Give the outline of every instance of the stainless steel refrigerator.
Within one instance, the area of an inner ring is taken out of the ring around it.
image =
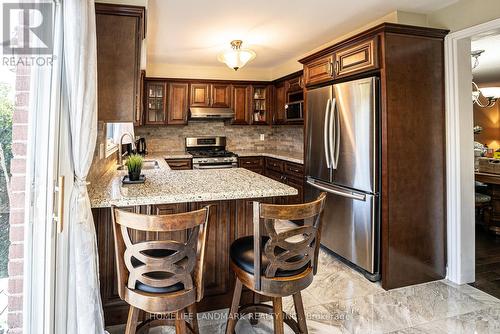
[[[306,199],[313,199],[321,190],[328,193],[324,214],[321,244],[363,270],[370,280],[379,280],[379,208],[380,204],[379,191],[379,164],[380,144],[378,126],[379,94],[379,78],[372,77],[313,89],[307,91],[306,148]]]

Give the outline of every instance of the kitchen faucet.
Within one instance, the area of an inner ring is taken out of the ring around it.
[[[118,157],[118,164],[121,168],[123,166],[123,162],[122,143],[123,139],[125,136],[129,136],[131,140],[131,143],[132,151],[135,151],[135,140],[131,133],[127,132],[125,132],[120,138],[118,148],[119,152]]]

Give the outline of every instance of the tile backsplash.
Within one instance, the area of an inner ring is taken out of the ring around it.
[[[220,121],[212,121],[208,122],[191,122],[185,126],[167,126],[163,127],[153,126],[146,126],[135,129],[135,135],[145,137],[147,142],[148,152],[184,151],[185,145],[185,137],[200,136],[227,136],[227,149],[235,151],[240,150],[255,150],[276,149],[297,152],[303,152],[303,128],[301,125],[293,126],[277,126],[273,127],[265,126],[248,126],[226,125]],[[264,140],[260,141],[260,134],[264,134]]]

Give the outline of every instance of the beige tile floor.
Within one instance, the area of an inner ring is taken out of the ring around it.
[[[303,299],[307,316],[309,333],[342,334],[371,334],[380,333],[403,334],[439,334],[443,333],[458,334],[500,334],[500,300],[467,285],[459,286],[444,280],[387,291],[383,290],[379,284],[369,282],[359,273],[353,270],[326,252],[321,251],[319,262],[319,270],[312,285],[303,292]],[[227,309],[199,314],[200,332],[204,334],[224,333]],[[272,319],[264,318],[253,328],[245,318],[239,321],[236,328],[236,333],[272,333]],[[284,298],[284,310],[293,315],[293,306],[291,298]],[[154,334],[175,333],[173,328],[166,327],[154,329]],[[116,326],[107,330],[112,334],[124,333],[124,326]],[[293,333],[288,328],[285,333]]]

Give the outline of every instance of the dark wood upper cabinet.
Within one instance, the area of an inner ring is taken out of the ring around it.
[[[168,103],[167,120],[167,124],[172,125],[182,125],[187,124],[188,108],[188,100],[189,88],[187,83],[172,82],[168,84]]]
[[[377,69],[379,64],[378,53],[378,36],[376,36],[367,40],[347,46],[336,51],[335,54],[334,74],[335,78],[339,78],[361,72]]]
[[[333,67],[334,57],[332,53],[328,55],[324,56],[307,63],[304,66],[304,83],[308,86],[322,83],[333,79]]]
[[[140,65],[142,40],[144,36],[144,29],[145,7],[116,5],[96,3],[97,63],[98,89],[98,120],[106,122],[137,122],[137,116],[140,112],[141,98]]]
[[[167,86],[166,82],[162,81],[151,81],[145,80],[145,93],[146,95],[145,100],[144,123],[147,125],[152,125],[165,124],[166,119],[167,107]]]
[[[211,95],[211,106],[214,107],[229,108],[231,104],[231,86],[228,84],[212,84]]]
[[[360,73],[378,69],[379,67],[379,55],[378,51],[379,37],[376,35],[364,40],[351,42],[333,49],[330,53],[311,59],[304,63],[304,82],[305,86],[310,86],[319,84],[336,79]]]
[[[134,122],[134,126],[139,126],[143,125],[144,121],[143,119],[144,113],[144,104],[145,94],[144,96],[145,88],[145,70],[141,70],[140,73],[140,80],[139,97],[136,102],[137,103]]]
[[[270,124],[272,121],[272,114],[273,110],[272,106],[273,102],[273,95],[274,85],[252,85],[251,108],[251,124],[262,125]]]
[[[191,83],[191,94],[190,107],[212,107],[229,108],[231,104],[231,84],[222,84],[200,83]]]
[[[193,83],[192,82],[190,92],[191,90],[190,97],[190,106],[193,107],[209,107],[210,105],[210,94],[211,86],[210,84],[200,83]]]
[[[251,103],[251,97],[252,89],[251,85],[233,85],[233,96],[232,100],[233,104],[233,108],[235,115],[232,124],[239,125],[247,125],[251,123],[251,115],[250,111]]]
[[[287,94],[285,82],[281,82],[276,84],[275,91],[275,104],[274,111],[273,124],[285,124],[286,122],[285,110],[286,102],[286,96]]]
[[[290,92],[298,92],[303,90],[303,76],[301,75],[292,78],[286,81],[287,91]]]

